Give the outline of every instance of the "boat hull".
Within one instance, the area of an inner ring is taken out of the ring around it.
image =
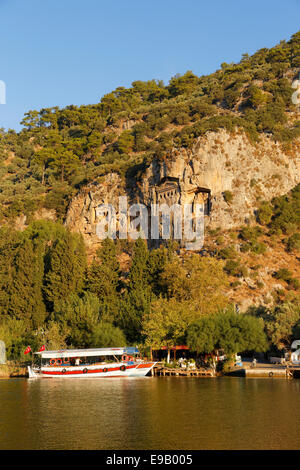
[[[146,363],[132,364],[128,364],[124,363],[120,364],[110,364],[99,366],[91,366],[83,367],[85,366],[69,367],[43,367],[38,370],[28,367],[29,378],[83,378],[81,379],[90,378],[98,378],[121,377],[139,377],[146,376],[156,363],[154,362],[144,362]]]

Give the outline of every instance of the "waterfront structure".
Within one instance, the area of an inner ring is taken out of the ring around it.
[[[291,354],[291,362],[296,365],[299,365],[300,363],[300,340],[296,340],[292,342],[291,349],[294,350]]]
[[[4,341],[0,340],[0,364],[6,364],[6,349]]]

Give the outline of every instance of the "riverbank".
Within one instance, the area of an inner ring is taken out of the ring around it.
[[[21,378],[28,377],[28,373],[27,368],[25,365],[18,363],[14,361],[9,361],[5,364],[0,365],[0,378],[15,378],[19,377]]]
[[[291,363],[274,364],[266,362],[258,362],[254,368],[251,361],[244,360],[242,366],[233,368],[225,374],[229,376],[250,377],[257,378],[261,377],[268,378],[285,378],[289,379],[294,378],[300,378],[300,366],[291,364]]]
[[[258,363],[254,369],[250,362],[245,361],[242,366],[233,368],[225,372],[221,371],[215,372],[211,369],[205,369],[172,368],[164,366],[162,363],[158,363],[150,372],[149,375],[159,377],[175,376],[186,377],[224,377],[228,376],[235,377],[255,377],[278,378],[300,378],[300,366],[294,366],[283,364]],[[26,364],[13,361],[9,361],[5,364],[0,366],[0,378],[28,378],[28,372]]]
[[[267,378],[284,378],[289,379],[296,378],[300,378],[300,366],[285,363],[279,364],[274,364],[266,362],[258,362],[254,368],[251,361],[245,360],[241,366],[233,366],[224,370],[215,371],[211,369],[186,368],[176,367],[169,367],[159,362],[148,375],[163,377],[167,376],[190,377],[245,377],[258,378],[262,377]]]

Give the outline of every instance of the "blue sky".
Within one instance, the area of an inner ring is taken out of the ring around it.
[[[0,42],[1,46],[0,79],[6,82],[6,105],[0,104],[0,127],[20,129],[19,123],[26,111],[44,107],[89,104],[98,102],[103,95],[119,86],[129,86],[135,80],[163,79],[166,84],[173,75],[191,70],[198,75],[207,74],[216,70],[222,62],[238,62],[245,51],[250,54],[263,47],[271,47],[283,39],[287,39],[300,29],[300,0],[251,0],[247,2],[239,0],[150,0],[109,0],[0,0]]]

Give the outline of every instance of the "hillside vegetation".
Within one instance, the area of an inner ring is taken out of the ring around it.
[[[135,80],[130,88],[119,87],[103,97],[98,104],[85,106],[68,106],[62,110],[57,107],[27,112],[22,122],[24,128],[19,134],[12,130],[0,132],[0,221],[4,222],[24,213],[29,220],[39,208],[54,209],[59,220],[64,218],[69,201],[83,185],[113,171],[130,177],[155,157],[167,157],[171,149],[190,148],[197,137],[204,135],[207,131],[224,128],[231,132],[241,127],[252,141],[258,141],[262,133],[269,134],[274,140],[279,141],[287,148],[292,146],[293,140],[300,135],[300,122],[297,110],[291,99],[294,90],[290,87],[300,68],[300,31],[287,42],[283,41],[271,49],[263,48],[250,57],[245,53],[238,64],[222,63],[220,69],[210,75],[198,77],[189,71],[182,75],[174,76],[166,86],[161,81],[153,80],[145,82]]]
[[[296,150],[295,141],[300,135],[299,113],[291,98],[294,91],[291,85],[300,70],[300,31],[287,42],[283,41],[271,49],[263,48],[250,57],[245,53],[238,64],[221,64],[221,68],[208,76],[198,77],[189,71],[174,77],[165,86],[161,81],[135,82],[128,89],[121,87],[104,96],[98,104],[87,106],[43,109],[26,113],[22,122],[24,129],[20,132],[1,130],[0,137],[0,337],[6,342],[9,358],[19,358],[27,345],[37,348],[44,344],[49,350],[67,347],[114,346],[139,343],[143,347],[161,347],[187,342],[199,352],[211,353],[218,345],[228,352],[279,350],[288,346],[293,338],[300,338],[300,267],[300,184],[288,193],[267,201],[262,201],[252,223],[235,229],[227,230],[211,230],[206,234],[204,250],[199,254],[182,253],[174,243],[149,251],[145,242],[140,239],[135,242],[105,240],[91,263],[87,262],[86,248],[82,237],[69,231],[63,224],[70,201],[87,183],[98,182],[109,172],[116,172],[127,181],[140,172],[155,158],[168,158],[174,149],[190,149],[198,136],[222,128],[233,134],[242,129],[250,141],[258,143],[263,134],[280,143],[291,157]],[[223,343],[214,337],[210,343],[201,339],[202,328],[222,333]],[[26,216],[26,230],[16,230],[15,220],[20,216]],[[54,221],[40,220],[43,208],[52,213]],[[234,197],[229,190],[222,195],[229,207]],[[246,314],[242,319],[236,313],[237,305]],[[240,340],[246,330],[249,334],[249,341]],[[233,330],[238,333],[234,341],[228,339]]]

